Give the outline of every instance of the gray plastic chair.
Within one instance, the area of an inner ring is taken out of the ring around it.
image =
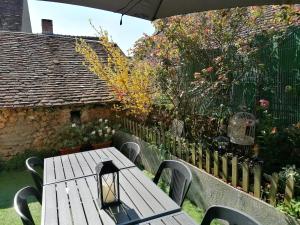
[[[26,166],[32,177],[34,181],[36,187],[42,197],[43,183],[43,179],[40,175],[35,169],[34,167],[38,166],[42,168],[43,168],[43,160],[37,157],[31,157],[26,160]]]
[[[254,219],[252,218],[248,215],[235,209],[229,207],[221,206],[211,206],[206,212],[203,219],[201,223],[201,225],[210,225],[213,220],[215,219],[219,219],[227,221],[230,225],[262,225]]]
[[[127,142],[123,144],[122,145],[120,149],[120,151],[124,154],[125,154],[134,164],[137,158],[140,153],[140,147],[137,143],[133,142]]]
[[[35,197],[40,203],[41,204],[42,203],[42,199],[38,191],[33,187],[28,186],[24,188],[23,188],[16,193],[14,199],[14,208],[16,212],[20,217],[22,221],[23,225],[34,225],[34,222],[28,206],[28,198],[31,197]]]
[[[159,180],[164,169],[170,169],[171,171],[171,178],[169,196],[180,206],[182,206],[183,202],[188,191],[190,187],[192,179],[192,175],[190,169],[183,163],[178,161],[172,160],[166,160],[161,163],[153,181],[156,185],[157,184]]]

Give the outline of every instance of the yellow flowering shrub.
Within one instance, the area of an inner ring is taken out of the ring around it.
[[[141,117],[146,116],[151,110],[151,109],[155,95],[154,82],[155,81],[153,68],[145,61],[134,60],[127,57],[109,38],[107,32],[100,30],[99,33],[99,43],[106,51],[107,55],[106,59],[100,59],[95,51],[85,40],[81,39],[76,41],[76,51],[84,57],[83,65],[87,66],[90,71],[98,76],[102,80],[106,81],[115,95],[116,99],[120,101],[121,105],[115,107],[120,110],[124,110],[129,114]]]

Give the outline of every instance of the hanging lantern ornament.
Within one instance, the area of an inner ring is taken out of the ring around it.
[[[104,160],[97,165],[96,167],[97,185],[98,193],[98,197],[97,201],[101,209],[104,209],[113,205],[121,204],[120,203],[120,198],[119,177],[119,170],[109,158],[108,160]]]
[[[228,137],[230,138],[230,142],[240,145],[252,145],[254,144],[255,132],[255,126],[256,120],[254,115],[250,113],[244,112],[238,112],[231,117],[229,121],[228,128]]]

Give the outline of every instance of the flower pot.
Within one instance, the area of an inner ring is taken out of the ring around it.
[[[67,147],[59,149],[59,151],[60,155],[64,155],[69,154],[80,152],[80,150],[81,146],[77,146],[73,147]]]
[[[93,148],[93,149],[97,149],[106,148],[111,146],[112,142],[111,140],[107,141],[104,142],[91,144]]]

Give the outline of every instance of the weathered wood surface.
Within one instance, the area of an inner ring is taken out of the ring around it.
[[[66,155],[48,158],[44,160],[44,184],[50,184],[63,181],[70,180],[95,174],[95,168],[96,164],[100,162],[105,158],[110,158],[120,169],[124,169],[128,168],[135,167],[135,164],[122,154],[120,151],[113,147],[109,147],[111,148],[106,148],[95,150]]]
[[[113,207],[108,210],[101,210],[98,206],[96,199],[98,198],[97,184],[95,175],[88,176],[56,183],[44,185],[43,190],[42,217],[42,225],[49,225],[76,224],[80,225],[123,224],[136,224],[179,212],[182,209],[150,180],[136,167],[120,170],[120,195],[122,203],[122,207]],[[176,218],[182,218],[187,221],[186,217],[178,215]]]

